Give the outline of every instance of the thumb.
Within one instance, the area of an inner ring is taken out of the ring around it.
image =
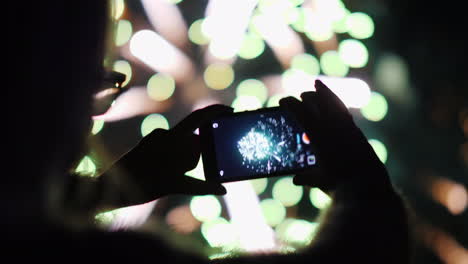
[[[209,194],[218,195],[223,195],[227,192],[224,186],[219,183],[211,182],[204,181],[193,178],[189,176],[184,176],[182,182],[181,187],[182,185],[181,191],[183,194],[196,195],[205,195]]]
[[[316,167],[312,167],[305,172],[298,173],[293,179],[293,183],[296,185],[302,185],[312,187],[316,187],[321,189],[324,191],[328,191],[334,188],[335,184],[335,178],[330,175],[326,173],[320,168]]]

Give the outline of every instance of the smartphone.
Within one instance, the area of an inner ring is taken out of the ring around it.
[[[206,180],[220,182],[227,182],[247,180],[258,178],[286,175],[304,171],[317,165],[316,149],[305,130],[289,111],[278,107],[273,107],[257,110],[234,113],[214,119],[202,126],[199,131],[202,149],[202,158]]]

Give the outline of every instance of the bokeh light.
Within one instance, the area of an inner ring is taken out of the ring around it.
[[[424,242],[428,248],[432,249],[433,253],[438,256],[439,260],[436,263],[459,264],[464,264],[468,262],[468,250],[459,241],[449,233],[443,229],[439,227],[435,227],[429,224],[424,223],[421,228],[419,227],[421,233],[422,242]]]
[[[201,45],[205,45],[209,43],[209,38],[203,33],[202,29],[203,19],[199,19],[195,21],[194,21],[189,28],[188,32],[188,36],[191,41],[196,44]]]
[[[281,202],[275,199],[265,199],[260,202],[260,205],[267,224],[271,226],[275,226],[282,222],[286,216],[286,209],[281,203]]]
[[[461,184],[445,178],[439,177],[430,177],[427,186],[428,186],[427,190],[431,196],[433,200],[447,208],[447,209],[451,214],[456,215],[463,213],[468,206],[468,192],[466,188]]]
[[[210,39],[208,50],[210,54],[219,59],[233,59],[237,54],[241,46],[252,15],[257,3],[256,1],[210,1],[204,22],[202,28],[205,33]]]
[[[371,37],[374,33],[374,23],[371,17],[368,15],[364,13],[360,12],[355,12],[348,15],[345,24],[346,22],[347,31],[351,37],[358,39],[366,39]]]
[[[108,211],[106,212],[98,213],[95,217],[96,223],[101,226],[106,227],[110,226],[115,217],[115,213],[112,211]]]
[[[375,122],[380,121],[386,116],[388,109],[388,105],[386,100],[384,96],[377,92],[371,92],[371,96],[369,101],[368,104],[361,108],[361,114],[367,119]]]
[[[380,141],[376,139],[369,139],[368,141],[370,145],[371,145],[379,159],[383,162],[381,163],[386,163],[388,155],[387,149],[385,145]]]
[[[299,54],[293,57],[291,64],[291,69],[300,70],[308,74],[313,75],[319,75],[320,71],[320,65],[318,59],[314,56],[310,54],[305,53],[303,54]]]
[[[93,125],[91,131],[92,134],[95,135],[99,133],[103,128],[105,123],[105,121],[101,120],[93,120]]]
[[[168,225],[177,232],[183,234],[189,234],[195,231],[200,227],[201,223],[193,217],[193,216],[188,205],[184,205],[173,208],[166,215],[165,219]]]
[[[210,65],[205,69],[203,77],[205,82],[209,88],[216,90],[222,90],[228,88],[232,83],[234,79],[234,71],[230,65],[221,63],[216,63]]]
[[[183,82],[189,80],[194,73],[194,69],[193,64],[186,54],[179,50],[176,46],[154,31],[149,29],[145,29],[134,33],[130,41],[129,50],[133,59],[136,59],[148,66],[155,71],[169,74],[178,82]]]
[[[307,9],[303,8],[296,8],[295,16],[293,20],[289,21],[289,23],[293,29],[299,32],[304,32],[305,30],[305,28],[307,17],[309,14]]]
[[[89,156],[85,156],[79,163],[75,170],[75,173],[81,176],[92,177],[96,176],[97,167],[96,166],[94,162]]]
[[[303,186],[298,186],[293,183],[293,177],[285,177],[276,181],[273,186],[272,193],[273,198],[281,202],[284,206],[288,207],[296,205],[302,198],[303,192]]]
[[[282,75],[281,83],[283,91],[290,96],[294,96],[299,98],[301,93],[305,91],[310,91],[314,89],[315,76],[308,74],[301,70],[293,69],[287,69]]]
[[[262,107],[262,103],[261,102],[257,97],[253,96],[237,96],[233,101],[231,105],[232,108],[233,106],[234,112],[236,112],[249,111],[258,109]]]
[[[112,10],[113,18],[116,20],[118,20],[123,14],[125,10],[125,4],[124,0],[113,0],[112,6]]]
[[[257,178],[259,179],[250,180],[250,182],[252,185],[256,194],[259,195],[263,193],[267,187],[268,183],[268,179],[266,178]]]
[[[278,225],[275,230],[278,237],[281,241],[293,244],[298,244],[304,246],[310,243],[313,237],[318,225],[317,223],[311,222],[305,220],[299,219],[288,218]]]
[[[211,195],[207,195],[203,196],[195,196],[191,199],[190,204],[190,209],[194,217],[201,222],[209,221],[216,219],[220,216],[222,209],[221,204],[215,196]]]
[[[333,32],[332,24],[328,21],[322,19],[324,18],[320,16],[315,13],[308,16],[306,14],[306,23],[304,28],[304,32],[309,39],[313,41],[324,41],[328,40],[333,37],[334,33]]]
[[[248,79],[239,83],[236,90],[236,96],[240,97],[241,96],[253,96],[257,98],[262,105],[264,104],[267,99],[268,95],[268,92],[266,87],[260,80],[254,79]]]
[[[347,75],[349,70],[349,68],[344,62],[341,58],[338,52],[334,50],[330,50],[323,53],[320,58],[320,63],[323,73],[329,76],[343,77]]]
[[[331,199],[328,195],[318,188],[311,188],[310,190],[309,197],[311,202],[313,206],[319,209],[323,209],[330,205],[331,201]]]
[[[287,97],[289,95],[285,94],[276,94],[271,96],[270,96],[267,102],[267,107],[274,107],[279,106],[279,101],[283,98]]]
[[[369,55],[368,51],[365,45],[361,42],[357,40],[351,39],[347,39],[340,42],[338,49],[339,54],[344,63],[348,65],[349,67],[358,68],[364,67],[368,63]]]
[[[343,11],[341,18],[337,19],[332,22],[332,27],[335,33],[340,33],[338,34],[346,33],[348,30],[348,28],[346,24],[347,18],[350,13],[351,12],[343,7],[342,11]]]
[[[163,101],[171,97],[173,94],[176,86],[175,81],[171,76],[167,74],[157,73],[150,77],[147,84],[147,92],[150,98],[151,98],[156,101]]]
[[[129,62],[125,60],[116,60],[113,65],[113,69],[114,71],[122,73],[126,75],[126,78],[122,85],[124,87],[129,83],[132,78],[132,68]]]
[[[131,22],[127,20],[122,19],[118,21],[115,36],[115,43],[117,46],[121,46],[125,44],[130,40],[133,30]]]
[[[348,78],[350,77],[342,78],[336,77],[318,76],[318,78],[326,84],[339,98],[348,108],[360,108],[368,104],[371,95],[371,91],[369,85],[364,81],[360,79],[356,78]]]
[[[230,218],[230,222],[235,226],[239,236],[239,247],[241,250],[251,252],[261,250],[269,250],[275,247],[274,232],[272,229],[267,223],[260,204],[258,195],[255,192],[250,182],[246,181],[241,181],[237,182],[232,182],[223,184],[227,191],[226,195],[223,196]]]
[[[144,119],[141,125],[141,129],[140,130],[143,137],[147,135],[153,131],[153,130],[158,128],[165,129],[169,129],[169,125],[168,121],[163,115],[155,113],[156,114],[151,114],[144,118]]]
[[[201,180],[205,180],[205,177],[203,167],[202,155],[201,154],[198,162],[195,168],[191,170],[186,172],[185,175],[193,178]]]
[[[230,222],[225,219],[221,217],[217,217],[217,218],[204,222],[201,227],[201,231],[203,236],[211,247],[222,247],[227,249],[231,248],[231,249],[235,247],[238,241],[236,231]]]
[[[172,4],[178,4],[182,2],[184,0],[163,0],[166,1]]]
[[[262,54],[264,52],[265,48],[265,44],[262,38],[255,34],[249,32],[245,34],[245,35],[240,48],[238,52],[239,57],[240,57],[247,60],[256,58]]]
[[[376,87],[390,97],[397,103],[404,103],[411,102],[411,95],[409,75],[409,71],[407,63],[399,56],[395,54],[388,54],[388,53],[379,57],[376,63],[374,73],[374,80]]]

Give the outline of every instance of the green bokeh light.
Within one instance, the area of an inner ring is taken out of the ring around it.
[[[121,17],[125,10],[125,4],[124,0],[113,0],[111,5],[112,7],[112,14],[115,20],[119,19]]]
[[[233,69],[231,65],[220,63],[210,64],[205,70],[204,73],[204,80],[207,86],[215,90],[221,90],[225,89],[231,85],[234,79],[235,74]]]
[[[178,4],[182,2],[184,0],[164,0],[167,2],[173,4]]]
[[[250,180],[250,184],[251,183],[254,190],[257,195],[258,195],[262,194],[265,190],[268,184],[268,179],[266,178],[260,178],[258,179]]]
[[[261,38],[255,34],[251,33],[247,33],[244,37],[243,41],[240,48],[238,52],[239,57],[243,58],[244,59],[253,59],[259,56],[264,52],[265,48],[265,44],[262,38]]]
[[[305,54],[300,54],[293,57],[291,64],[291,68],[296,70],[300,70],[308,74],[313,75],[318,75],[320,72],[320,65],[318,59],[314,56],[310,54],[304,53]]]
[[[275,226],[282,222],[284,219],[286,215],[286,209],[278,200],[272,199],[265,199],[260,202],[260,205],[267,224],[271,226]]]
[[[294,25],[300,19],[301,15],[301,9],[302,8],[298,7],[291,6],[285,10],[283,15],[285,23],[289,24],[290,25]]]
[[[283,98],[287,97],[289,95],[285,94],[276,94],[271,96],[270,96],[267,102],[267,107],[272,107],[279,106],[279,101]]]
[[[117,46],[121,46],[128,42],[132,35],[133,31],[132,25],[130,21],[122,19],[118,21],[115,36],[115,43]]]
[[[281,202],[285,206],[287,207],[296,205],[301,199],[303,194],[303,187],[301,186],[294,185],[292,177],[284,177],[275,182],[273,186],[272,193],[273,198]]]
[[[132,77],[132,70],[131,66],[129,62],[124,60],[116,60],[113,66],[113,70],[124,74],[126,75],[126,78],[122,85],[122,86],[126,86],[128,84]]]
[[[267,99],[268,95],[268,92],[266,86],[260,81],[256,79],[248,79],[243,81],[237,86],[236,91],[236,95],[239,96],[253,96],[257,98],[260,102],[263,105]]]
[[[318,188],[311,188],[310,190],[309,197],[311,202],[313,206],[319,209],[323,209],[327,207],[331,202],[331,198],[325,193]]]
[[[299,8],[298,10],[296,19],[291,23],[292,28],[299,32],[304,32],[305,30],[306,24],[309,18],[310,14],[310,10],[303,8]]]
[[[290,219],[285,219],[282,223],[277,226],[275,230],[277,235],[279,239],[285,242],[293,244],[299,244],[304,246],[310,243],[316,231],[318,224],[316,223],[305,221],[307,220],[288,218]]]
[[[221,213],[222,209],[221,204],[215,196],[211,195],[207,195],[203,196],[195,196],[191,199],[190,204],[190,209],[194,217],[201,222],[213,220],[219,217]]]
[[[97,223],[98,224],[102,226],[109,226],[112,222],[114,219],[116,214],[112,211],[108,211],[108,212],[97,213],[99,214],[95,215],[95,219]]]
[[[231,105],[234,109],[234,112],[237,112],[254,110],[258,109],[262,107],[262,103],[261,102],[257,97],[253,96],[237,96],[233,101]]]
[[[344,9],[343,12],[344,12],[343,15],[340,19],[333,21],[332,26],[334,32],[342,34],[342,33],[346,33],[348,29],[346,24],[347,18],[350,13],[348,10]]]
[[[355,68],[359,68],[363,67],[368,63],[369,55],[367,48],[363,43],[358,40],[350,39],[345,40],[341,41],[338,48],[338,52],[340,56],[344,63],[351,67]]]
[[[150,114],[144,119],[141,125],[141,133],[143,137],[147,135],[153,131],[155,129],[160,128],[165,129],[169,129],[169,125],[168,121],[163,115],[159,114]]]
[[[333,50],[330,50],[323,53],[320,58],[320,63],[323,73],[324,73],[329,76],[342,77],[346,76],[349,70],[349,68],[343,61],[340,56],[338,52]]]
[[[376,139],[369,139],[368,141],[370,145],[371,145],[379,159],[383,162],[381,163],[386,163],[388,156],[388,154],[386,146],[380,141]]]
[[[94,135],[98,134],[103,128],[105,123],[103,120],[93,120],[93,124],[92,128],[91,133]]]
[[[366,105],[360,109],[362,115],[367,119],[371,121],[377,122],[382,120],[386,115],[388,111],[388,105],[387,101],[384,96],[377,92],[372,92],[371,95],[370,99],[367,105]]]
[[[92,177],[96,176],[97,168],[94,162],[89,156],[85,156],[80,162],[76,168],[74,172],[81,176]]]
[[[201,154],[198,162],[195,168],[185,173],[186,176],[201,180],[205,180],[202,157]]]
[[[374,34],[374,30],[375,28],[374,23],[372,19],[369,15],[366,14],[361,12],[356,12],[349,15],[348,15],[345,23],[347,28],[348,34],[354,38],[359,39],[364,39],[369,38]]]
[[[314,21],[314,22],[306,24],[304,31],[305,34],[310,40],[315,41],[324,41],[328,40],[332,38],[334,33],[332,27],[332,26],[326,23],[317,23],[317,21]]]
[[[306,91],[313,89],[316,76],[311,75],[306,73],[301,70],[291,69],[287,69],[289,70],[284,71],[281,77],[281,85],[284,92],[290,96],[294,96],[300,100],[300,94]]]
[[[147,84],[147,90],[148,96],[152,99],[156,101],[163,101],[169,98],[173,95],[175,88],[175,81],[170,75],[159,73],[157,73],[150,77]]]
[[[235,229],[231,223],[225,219],[221,217],[217,217],[209,221],[203,222],[201,228],[201,232],[203,236],[211,247],[222,247],[227,250],[235,248],[238,243],[238,238],[237,233]]]
[[[208,44],[210,40],[202,31],[203,19],[199,19],[199,20],[194,21],[189,28],[188,32],[188,36],[191,41],[196,44],[200,45],[204,45]]]

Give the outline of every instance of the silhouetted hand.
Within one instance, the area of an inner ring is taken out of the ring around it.
[[[214,105],[201,109],[197,110],[192,113],[170,130],[156,129],[142,139],[138,145],[117,162],[131,177],[131,181],[143,195],[141,199],[149,201],[170,194],[183,194],[198,195],[211,194],[222,195],[226,193],[225,188],[220,184],[203,181],[184,175],[184,173],[196,167],[200,157],[200,147],[199,136],[194,134],[194,130],[198,128],[202,123],[220,115],[232,112],[232,108],[221,105]]]
[[[302,102],[293,97],[288,97],[281,100],[279,105],[294,113],[304,127],[311,141],[317,148],[317,162],[318,166],[307,173],[298,174],[294,179],[294,184],[318,187],[327,192],[335,190],[340,185],[358,181],[372,184],[374,180],[387,182],[386,170],[361,130],[356,126],[351,115],[346,107],[336,95],[324,84],[319,80],[315,81],[316,92],[306,92],[301,94]]]

